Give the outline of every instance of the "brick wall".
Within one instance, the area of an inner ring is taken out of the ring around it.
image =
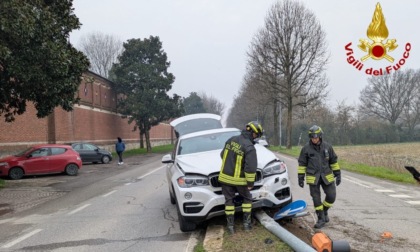
[[[53,113],[46,118],[40,119],[36,117],[36,109],[32,103],[27,103],[27,110],[23,115],[17,116],[15,121],[11,123],[4,122],[4,117],[0,116],[0,156],[16,152],[34,144],[45,143],[65,143],[79,141],[91,142],[109,150],[114,151],[114,145],[117,137],[121,137],[127,144],[127,148],[139,148],[140,144],[140,140],[139,131],[133,131],[134,123],[128,125],[128,119],[122,119],[117,110],[116,105],[116,95],[112,88],[110,81],[99,76],[91,72],[88,72],[83,75],[79,90],[77,94],[81,100],[79,105],[75,105],[73,111],[67,112],[60,108],[56,108]],[[171,143],[171,141],[174,137],[171,126],[166,123],[161,123],[151,129],[150,135],[152,146]]]

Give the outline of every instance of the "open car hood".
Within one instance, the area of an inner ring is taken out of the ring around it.
[[[207,113],[199,113],[197,114],[193,114],[181,117],[171,122],[170,121],[170,125],[174,127],[177,137],[178,138],[183,135],[199,131],[214,129],[223,128],[221,121],[221,116],[219,115]]]

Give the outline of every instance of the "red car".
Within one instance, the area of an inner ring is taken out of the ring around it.
[[[15,155],[2,158],[0,158],[0,176],[7,176],[13,180],[20,179],[24,176],[28,175],[41,174],[60,173],[65,172],[66,174],[74,176],[78,174],[78,170],[82,167],[82,161],[78,152],[72,149],[72,147],[67,145],[49,144],[44,144],[40,145],[36,145],[25,150]]]

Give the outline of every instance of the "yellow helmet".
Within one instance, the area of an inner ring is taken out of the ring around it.
[[[251,121],[246,125],[246,129],[247,131],[255,133],[257,136],[257,138],[260,138],[263,134],[263,129],[260,123],[259,123],[255,121]]]
[[[316,126],[318,125],[313,125],[309,130],[309,138],[318,138],[316,137],[322,138],[323,132],[321,128],[322,127]]]

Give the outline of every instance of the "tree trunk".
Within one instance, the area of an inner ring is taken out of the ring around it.
[[[144,134],[141,130],[140,132],[140,149],[143,149],[144,147],[144,139],[143,136]]]
[[[278,137],[279,129],[279,117],[278,108],[279,106],[275,103],[273,103],[273,119],[274,117],[273,123],[274,127],[273,132],[273,137],[272,144],[275,146],[280,146],[280,142]]]
[[[145,134],[146,142],[147,149],[147,153],[149,153],[153,150],[152,149],[150,141],[150,135],[149,130],[146,130]]]
[[[292,147],[292,140],[291,142],[292,134],[292,110],[291,101],[287,109],[287,120],[286,133],[287,137],[286,146],[287,149],[291,149]]]

